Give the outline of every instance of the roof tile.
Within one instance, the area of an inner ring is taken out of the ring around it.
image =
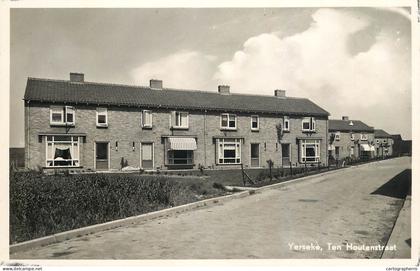
[[[272,96],[252,95],[239,94],[221,95],[216,92],[209,92],[193,90],[185,90],[164,88],[163,90],[155,90],[148,87],[86,82],[81,83],[59,80],[28,78],[24,100],[30,101],[51,102],[76,103],[85,103],[107,105],[141,106],[155,108],[165,108],[178,109],[182,108],[196,110],[205,110],[270,113],[279,114],[323,116],[328,117],[329,113],[308,99],[302,98],[280,98]]]

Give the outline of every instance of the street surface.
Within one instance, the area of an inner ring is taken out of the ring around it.
[[[386,245],[404,201],[405,194],[411,172],[411,158],[403,157],[363,165],[333,172],[324,176],[315,176],[302,182],[277,189],[271,189],[243,198],[234,200],[221,205],[199,209],[173,216],[149,221],[139,224],[106,231],[27,251],[10,255],[14,259],[179,259],[241,259],[270,258],[274,259],[287,258],[381,258],[383,250],[359,250],[347,249],[347,244],[352,244],[352,247]],[[323,250],[313,250],[318,245]]]

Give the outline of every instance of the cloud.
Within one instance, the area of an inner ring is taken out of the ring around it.
[[[216,57],[210,55],[206,55],[195,51],[181,51],[154,61],[145,63],[138,67],[132,70],[131,74],[137,84],[143,84],[151,79],[162,79],[165,86],[176,88],[197,89],[208,88],[213,75]]]
[[[132,75],[136,81],[146,82],[151,78],[162,78],[166,86],[197,89],[216,89],[217,84],[230,84],[232,92],[248,93],[273,95],[273,89],[286,89],[286,95],[309,98],[323,107],[332,114],[333,119],[347,114],[352,118],[362,120],[373,126],[384,129],[391,133],[402,133],[407,137],[411,137],[411,73],[409,40],[384,27],[379,32],[375,32],[375,37],[363,52],[350,53],[349,47],[356,42],[357,34],[370,29],[373,25],[371,18],[354,14],[346,10],[320,9],[311,14],[313,21],[309,28],[299,33],[281,38],[276,32],[257,35],[245,41],[242,49],[234,53],[230,60],[221,63],[213,56],[206,55],[196,51],[182,51],[142,65],[132,71]]]
[[[409,136],[411,115],[407,109],[411,104],[410,91],[410,57],[406,42],[395,37],[392,33],[382,30],[376,37],[373,44],[365,51],[354,54],[350,53],[348,49],[355,34],[368,28],[371,23],[369,19],[358,16],[353,16],[350,12],[327,9],[319,9],[312,16],[313,22],[307,30],[294,35],[282,38],[273,33],[266,33],[250,38],[243,44],[243,48],[235,53],[231,60],[224,62],[219,65],[214,77],[215,81],[231,85],[233,90],[252,93],[256,91],[271,95],[274,89],[279,88],[286,89],[290,96],[309,97],[327,109],[335,117],[346,115],[364,120],[372,125],[387,129],[391,132],[397,132],[400,128]],[[401,115],[394,113],[398,111]]]

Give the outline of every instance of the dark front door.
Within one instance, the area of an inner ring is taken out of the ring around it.
[[[282,165],[284,166],[288,166],[290,163],[290,144],[281,144],[282,152]]]
[[[260,165],[260,157],[259,144],[251,144],[251,167],[259,167]]]
[[[108,170],[109,168],[109,159],[108,142],[96,142],[96,170]]]

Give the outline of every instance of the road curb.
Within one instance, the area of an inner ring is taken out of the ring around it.
[[[407,195],[402,205],[394,224],[391,232],[387,241],[386,246],[394,244],[399,246],[402,238],[404,239],[404,235],[401,235],[403,231],[404,227],[404,220],[408,216],[411,221],[411,211],[412,197],[411,195]],[[386,250],[382,251],[381,258],[385,259],[398,258],[411,258],[411,245],[408,250],[407,255],[402,256],[404,248],[399,249],[395,251]],[[411,224],[409,223],[411,230]],[[406,212],[409,208],[408,213]],[[411,239],[411,234],[409,236]],[[407,251],[407,246],[405,248]]]
[[[203,207],[212,206],[227,202],[236,199],[245,197],[253,194],[256,192],[260,192],[272,189],[275,189],[296,184],[313,177],[319,177],[331,174],[335,172],[369,164],[368,162],[367,164],[357,165],[319,173],[294,179],[279,183],[269,185],[246,191],[224,196],[212,198],[190,203],[174,207],[161,210],[121,219],[93,225],[63,232],[15,244],[9,246],[9,254],[26,251],[38,247],[44,246],[94,233],[143,222],[154,219],[168,216],[184,212]]]

